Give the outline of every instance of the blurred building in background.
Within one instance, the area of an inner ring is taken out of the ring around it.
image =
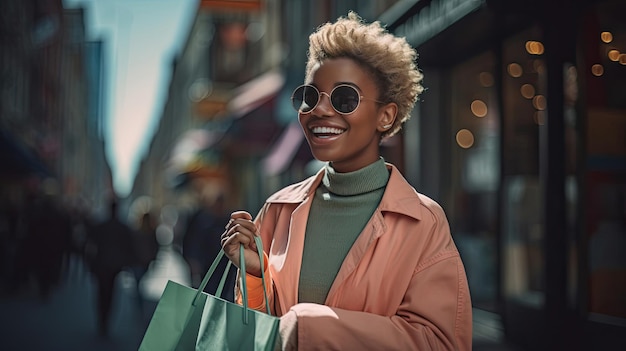
[[[63,128],[61,146],[63,150],[59,158],[60,166],[58,173],[63,184],[63,195],[78,206],[87,205],[97,218],[107,211],[107,197],[113,194],[110,166],[106,160],[104,148],[104,119],[106,67],[105,62],[105,42],[101,40],[93,41],[86,40],[84,19],[86,15],[82,9],[64,9],[64,53],[60,65],[62,79],[61,88],[62,93],[61,105]]]
[[[474,306],[499,316],[506,337],[526,349],[612,349],[625,347],[626,307],[626,202],[626,38],[625,1],[520,1],[516,2],[435,0],[402,2],[379,18],[390,30],[405,37],[417,48],[427,90],[401,138],[405,149],[402,167],[416,187],[441,202],[449,217],[453,235],[466,265]]]
[[[27,1],[3,0],[0,27],[0,68],[1,72],[0,113],[0,193],[3,207],[20,207],[30,195],[43,191],[54,192],[65,205],[97,208],[101,206],[103,195],[111,193],[111,175],[105,159],[102,135],[103,82],[105,78],[102,42],[86,42],[83,10],[64,10],[61,0]],[[45,179],[48,185],[47,189],[41,189]]]

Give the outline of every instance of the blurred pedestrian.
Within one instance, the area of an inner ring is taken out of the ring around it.
[[[39,293],[42,298],[47,299],[53,288],[58,285],[61,276],[64,260],[70,250],[72,230],[71,222],[69,214],[62,205],[59,199],[59,192],[58,183],[52,179],[46,179],[41,185],[39,190],[30,199],[23,213],[23,224],[24,236],[20,246],[19,259],[26,268],[24,282],[28,284],[31,276],[35,278],[35,282]]]
[[[197,287],[208,270],[211,264],[221,249],[220,243],[225,224],[229,218],[229,213],[224,210],[224,194],[220,191],[215,191],[214,187],[208,186],[202,189],[198,207],[188,221],[183,240],[183,249],[182,253],[190,268],[192,281],[192,286]],[[228,275],[222,297],[227,300],[234,301],[234,285],[236,277],[236,272],[233,268]],[[215,294],[221,274],[214,274],[210,279],[204,291],[210,294]],[[228,260],[224,257],[215,271],[221,272],[225,270]]]
[[[134,276],[136,283],[136,296],[140,315],[143,316],[144,308],[143,309],[144,299],[139,288],[142,279],[148,270],[151,263],[155,261],[159,248],[159,244],[156,235],[156,223],[153,215],[149,212],[145,212],[140,218],[140,222],[138,227],[133,234],[134,257],[132,267]]]
[[[73,199],[70,208],[70,217],[72,229],[72,233],[69,256],[66,265],[68,279],[78,281],[87,276],[84,254],[89,232],[91,227],[94,223],[91,213],[92,210],[90,205],[86,199],[81,197],[77,197]]]
[[[246,211],[237,211],[232,214],[222,241],[225,254],[239,267],[239,247],[244,244],[248,276],[247,295],[250,308],[265,310],[261,285],[261,268],[265,273],[271,313],[280,317],[281,349],[359,350],[470,350],[472,345],[472,314],[470,296],[464,267],[451,235],[445,212],[436,202],[419,193],[408,183],[395,166],[384,161],[378,149],[381,141],[396,134],[408,119],[420,92],[422,76],[415,64],[416,53],[404,39],[387,32],[378,22],[366,24],[352,11],[345,17],[319,27],[310,37],[304,85],[294,90],[292,100],[307,141],[315,158],[328,163],[314,176],[285,188],[270,196],[255,219]],[[253,238],[258,235],[262,239],[266,265],[262,267]],[[241,292],[237,291],[237,300],[241,302]]]
[[[91,270],[97,280],[97,302],[98,328],[101,336],[108,336],[115,288],[116,277],[125,268],[130,268],[135,256],[133,244],[133,233],[130,227],[119,219],[117,199],[113,199],[110,203],[110,209],[109,218],[91,228],[85,250],[85,254]]]

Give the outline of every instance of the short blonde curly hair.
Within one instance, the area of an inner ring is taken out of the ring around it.
[[[416,65],[417,53],[408,43],[405,38],[396,36],[388,32],[378,21],[366,24],[359,15],[351,10],[346,17],[340,17],[335,23],[325,23],[309,36],[309,49],[305,75],[308,82],[311,78],[311,74],[316,64],[328,59],[344,57],[350,58],[358,62],[373,74],[380,95],[378,100],[385,102],[395,102],[398,107],[397,115],[392,127],[382,134],[382,139],[390,137],[397,133],[405,122],[409,119],[418,97],[424,89],[421,83],[423,76]]]

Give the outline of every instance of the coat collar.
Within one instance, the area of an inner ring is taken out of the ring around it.
[[[408,182],[394,165],[386,163],[387,168],[391,171],[389,180],[384,194],[378,207],[381,212],[392,212],[400,214],[420,220],[421,218],[421,199],[417,192]],[[266,202],[271,203],[302,203],[308,198],[312,196],[322,180],[325,171],[323,167],[318,173],[301,182],[294,184],[288,186],[269,197]]]

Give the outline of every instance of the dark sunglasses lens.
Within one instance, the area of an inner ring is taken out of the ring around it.
[[[360,98],[358,91],[354,88],[346,85],[347,86],[339,86],[335,88],[332,92],[331,97],[331,101],[333,106],[338,112],[347,114],[355,111],[359,104]]]
[[[317,105],[319,98],[318,93],[316,89],[310,86],[301,86],[296,89],[292,95],[292,100],[293,108],[298,111],[304,113],[309,112]]]

